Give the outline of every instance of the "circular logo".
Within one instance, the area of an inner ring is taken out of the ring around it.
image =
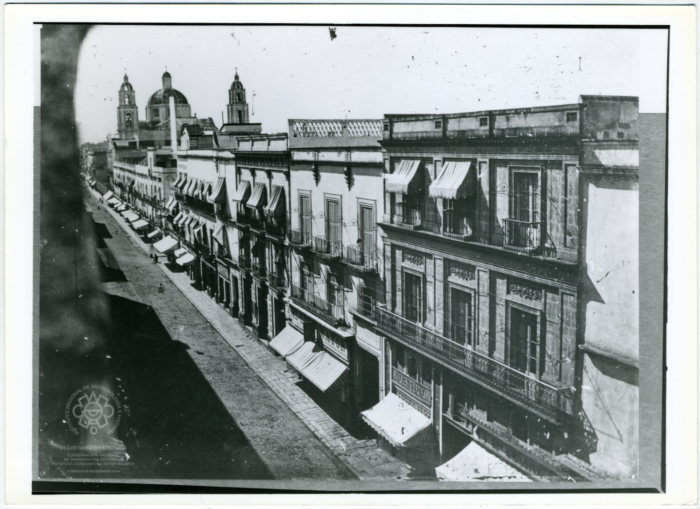
[[[66,422],[73,433],[80,434],[80,429],[74,425],[74,420],[79,427],[95,435],[101,430],[105,430],[109,434],[113,434],[120,422],[122,411],[121,404],[115,394],[106,387],[99,385],[86,385],[74,392],[69,399],[65,408]]]

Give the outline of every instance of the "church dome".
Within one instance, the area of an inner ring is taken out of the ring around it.
[[[187,98],[179,91],[175,89],[171,88],[164,88],[159,90],[152,94],[148,101],[148,106],[154,106],[164,104],[169,104],[169,100],[171,96],[175,98],[175,104],[189,104]]]
[[[133,91],[133,86],[129,83],[128,78],[128,77],[125,73],[124,77],[124,81],[121,86],[120,89],[122,91]]]
[[[233,82],[230,88],[231,90],[238,89],[243,89],[243,86],[239,78],[239,76],[236,69],[235,77]]]

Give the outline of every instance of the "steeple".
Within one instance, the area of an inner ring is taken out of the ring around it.
[[[172,79],[170,74],[167,70],[166,66],[166,70],[162,77],[163,89],[168,89],[172,88]]]
[[[235,69],[234,80],[229,91],[229,103],[227,107],[227,111],[228,123],[239,124],[249,123],[248,104],[246,100],[246,92],[240,79],[236,67]]]
[[[125,68],[124,80],[119,90],[118,121],[118,133],[120,139],[134,139],[138,130],[138,109],[136,103],[134,87],[130,84]]]

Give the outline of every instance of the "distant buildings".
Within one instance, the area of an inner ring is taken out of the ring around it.
[[[247,96],[237,73],[228,94],[227,123],[220,128],[190,116],[190,106],[165,73],[162,88],[149,99],[145,123],[138,121],[133,90],[126,77],[120,93],[118,140],[112,144],[115,192],[165,236],[154,248],[188,272],[194,283],[285,361],[299,377],[301,386],[341,424],[378,441],[408,463],[428,471],[449,461],[454,476],[468,478],[470,444],[505,465],[504,470],[536,480],[575,480],[632,479],[638,468],[638,223],[639,117],[637,97],[582,96],[577,104],[439,115],[388,114],[379,120],[289,120],[289,133],[263,134],[261,124],[249,123]],[[175,117],[179,144],[168,148],[170,122]]]

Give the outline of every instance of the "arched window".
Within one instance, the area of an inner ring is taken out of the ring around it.
[[[238,119],[238,123],[243,123],[243,117],[242,112],[243,111],[239,110],[237,112]]]
[[[131,113],[126,113],[125,118],[127,128],[132,126],[132,118]]]
[[[128,105],[130,104],[130,99],[128,95],[125,95],[125,104]]]
[[[241,97],[240,93],[236,93],[236,101],[239,102],[241,101]]]

